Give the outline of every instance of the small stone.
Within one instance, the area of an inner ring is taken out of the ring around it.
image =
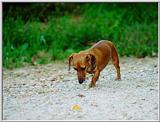
[[[150,92],[151,91],[156,89],[150,88]]]
[[[64,79],[64,76],[62,75],[61,74],[60,79]]]
[[[84,94],[78,94],[77,96],[81,97],[81,98],[86,96],[82,95]]]
[[[140,80],[140,82],[145,82],[142,80]]]
[[[66,82],[71,80],[63,80],[63,82]]]
[[[156,106],[152,109],[157,110],[158,108],[158,106]]]
[[[155,64],[154,67],[157,67],[157,64]]]
[[[56,81],[57,79],[58,78],[55,78],[51,79],[51,81]]]
[[[97,107],[99,106],[95,103],[91,103],[91,106]]]
[[[136,101],[135,101],[130,104],[136,104]]]
[[[141,87],[140,85],[137,85],[136,88]]]

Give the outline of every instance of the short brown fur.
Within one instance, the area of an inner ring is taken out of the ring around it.
[[[73,53],[69,58],[69,70],[71,65],[76,71],[77,69],[77,73],[78,79],[80,84],[84,82],[82,81],[85,81],[86,75],[86,73],[94,74],[92,78],[92,80],[90,84],[90,87],[94,87],[96,85],[96,81],[98,80],[100,73],[106,66],[111,58],[117,72],[117,75],[116,80],[120,80],[121,78],[120,70],[119,61],[118,55],[114,45],[111,41],[102,40],[93,45],[90,49],[82,51],[81,51],[78,53]]]

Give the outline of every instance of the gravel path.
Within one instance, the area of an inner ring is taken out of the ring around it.
[[[13,70],[3,70],[3,119],[8,120],[76,120],[158,120],[158,91],[158,58],[145,58],[141,59],[131,58],[121,58],[120,61],[122,80],[120,81],[114,81],[116,75],[114,67],[110,62],[101,74],[96,87],[88,89],[88,84],[90,83],[91,75],[88,75],[88,82],[81,85],[78,83],[76,73],[72,68],[69,73],[67,64],[62,62],[57,62],[57,63],[38,66],[30,66]]]

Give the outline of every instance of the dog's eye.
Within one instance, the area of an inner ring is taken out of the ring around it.
[[[87,68],[85,67],[81,67],[82,70],[85,70]]]
[[[77,68],[74,67],[74,68],[77,72]]]

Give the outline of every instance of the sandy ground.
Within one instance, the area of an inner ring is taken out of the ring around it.
[[[158,100],[158,58],[146,58],[142,59],[130,58],[121,58],[120,61],[122,80],[120,81],[114,81],[116,75],[114,67],[110,62],[101,74],[96,87],[88,89],[88,84],[90,83],[91,75],[88,75],[88,79],[87,82],[81,85],[78,83],[76,73],[73,69],[69,72],[67,64],[62,62],[45,65],[37,66],[30,66],[13,70],[3,70],[3,119],[6,120],[158,120],[158,107],[159,109]],[[74,107],[77,105],[79,107]]]

